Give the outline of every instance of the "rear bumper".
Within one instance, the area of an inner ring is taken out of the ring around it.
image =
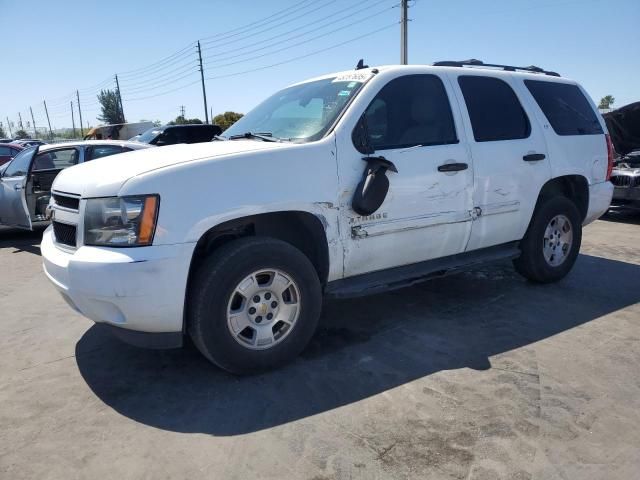
[[[600,183],[589,185],[589,204],[587,213],[582,225],[586,225],[591,223],[603,215],[608,210],[611,203],[614,187],[609,181]]]
[[[150,346],[165,344],[176,346],[176,337],[182,335],[184,305],[187,279],[191,258],[195,244],[184,244],[120,249],[83,246],[74,251],[63,250],[54,244],[51,227],[44,232],[41,247],[44,272],[63,297],[72,308],[95,322],[112,326],[118,336],[134,344]],[[154,334],[145,340],[139,332]]]

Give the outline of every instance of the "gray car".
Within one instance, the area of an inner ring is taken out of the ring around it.
[[[50,199],[52,183],[59,172],[66,168],[88,161],[134,150],[149,148],[154,148],[150,145],[136,142],[116,141],[82,141],[65,143],[33,146],[22,151],[9,163],[0,167],[0,225],[31,229],[40,223],[47,222],[46,209]]]

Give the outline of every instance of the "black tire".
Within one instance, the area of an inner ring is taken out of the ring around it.
[[[535,211],[525,236],[520,243],[521,256],[513,261],[516,271],[532,282],[541,283],[549,283],[557,281],[565,277],[573,267],[579,253],[581,242],[582,232],[581,217],[577,208],[573,202],[566,197],[559,195],[542,201]],[[563,215],[569,220],[573,233],[573,240],[566,258],[560,265],[553,266],[548,263],[544,256],[543,250],[545,230],[553,218],[558,215]]]
[[[246,237],[224,245],[205,260],[198,270],[190,287],[188,309],[188,332],[198,350],[209,360],[225,370],[237,374],[250,374],[274,368],[292,360],[305,348],[316,330],[321,310],[322,298],[321,288],[317,273],[310,261],[301,251],[289,244],[279,240],[265,237]],[[250,274],[263,269],[277,269],[287,274],[297,285],[300,297],[300,310],[294,326],[282,341],[265,350],[253,350],[240,344],[231,333],[227,325],[227,307],[237,285]]]

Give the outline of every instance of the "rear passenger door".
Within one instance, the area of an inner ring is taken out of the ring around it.
[[[453,84],[464,112],[464,118],[474,169],[474,186],[473,193],[474,219],[468,244],[465,250],[469,251],[522,239],[526,231],[541,187],[550,179],[551,173],[545,140],[536,116],[527,113],[531,108],[529,97],[520,82],[509,76],[494,77],[471,72],[454,75]]]

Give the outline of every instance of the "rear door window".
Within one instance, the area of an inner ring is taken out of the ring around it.
[[[104,145],[102,146],[94,146],[89,148],[84,162],[96,159],[109,156],[123,152],[122,147],[113,145]]]
[[[533,80],[525,80],[525,84],[540,107],[556,134],[561,136],[580,135],[595,135],[604,133],[593,109],[581,90],[575,85],[553,82]]]
[[[504,81],[494,77],[472,76],[460,76],[458,80],[467,108],[476,142],[500,141],[522,139],[529,137],[531,130],[529,120],[513,89]]]

